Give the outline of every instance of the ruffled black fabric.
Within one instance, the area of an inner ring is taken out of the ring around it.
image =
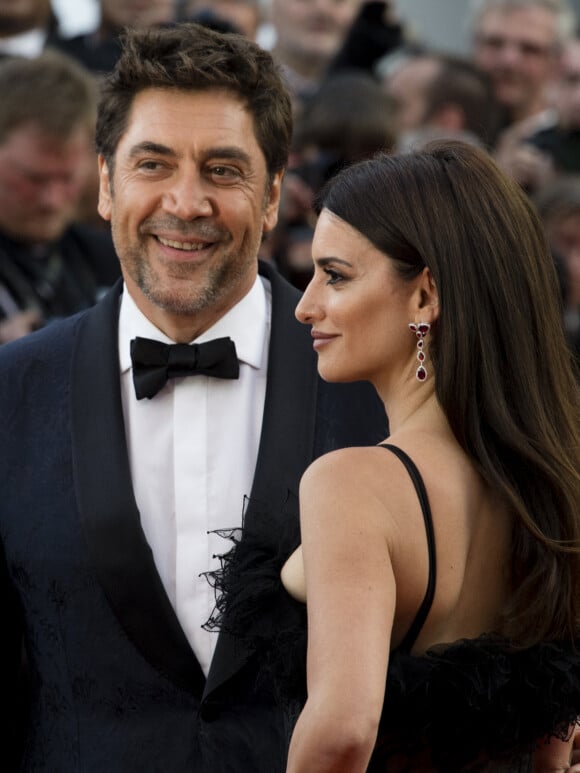
[[[385,698],[377,745],[368,772],[437,771],[444,773],[486,771],[518,773],[530,770],[531,753],[539,739],[555,736],[564,739],[580,714],[580,651],[570,643],[550,642],[519,650],[511,647],[507,639],[487,634],[476,639],[436,646],[420,657],[397,651],[391,652]],[[221,557],[221,569],[208,576],[217,593],[216,608],[206,627],[211,630],[224,630],[236,637],[260,660],[262,675],[275,685],[277,696],[294,722],[306,698],[306,607],[288,596],[279,578],[282,566],[300,542],[295,518],[288,518],[282,531],[273,533],[266,515],[241,529],[219,532],[234,544],[233,550]]]
[[[385,770],[385,761],[398,752],[411,755],[422,749],[429,750],[434,770],[453,771],[499,770],[500,760],[504,770],[527,770],[522,765],[540,739],[554,736],[564,739],[568,736],[570,727],[580,715],[580,651],[569,643],[545,642],[520,650],[512,648],[506,640],[497,636],[488,635],[433,648],[421,657],[395,651],[391,654],[388,673],[386,696],[372,771]],[[490,766],[489,760],[496,760],[498,764]]]
[[[289,492],[283,510],[283,518],[273,519],[265,508],[256,508],[250,520],[244,519],[244,529],[225,529],[216,532],[233,544],[232,549],[219,557],[221,569],[205,574],[216,593],[216,607],[204,627],[208,631],[224,631],[237,638],[250,657],[259,658],[262,678],[272,683],[279,703],[284,704],[295,720],[306,699],[305,663],[306,655],[306,607],[292,598],[285,590],[280,578],[281,569],[288,558],[300,543],[297,496]]]

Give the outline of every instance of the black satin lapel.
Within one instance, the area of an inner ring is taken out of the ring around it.
[[[144,536],[133,492],[125,436],[120,389],[117,339],[120,282],[103,301],[88,312],[82,323],[75,346],[71,373],[73,454],[76,493],[91,557],[101,584],[113,609],[126,633],[151,664],[180,687],[201,694],[205,680],[202,670],[189,645],[159,578],[150,548]]]
[[[306,467],[313,458],[317,404],[317,361],[308,328],[298,322],[293,314],[301,295],[298,291],[289,287],[275,271],[266,266],[263,271],[270,280],[272,289],[272,322],[266,398],[260,447],[250,500],[267,502],[272,505],[281,507],[289,490],[297,494],[299,481]],[[245,518],[251,517],[251,506]]]
[[[260,445],[250,502],[245,518],[246,523],[253,518],[256,509],[263,509],[262,502],[272,516],[272,528],[277,529],[276,519],[282,519],[288,492],[297,495],[300,477],[313,457],[317,400],[317,379],[316,360],[308,330],[294,319],[294,311],[301,294],[287,284],[275,271],[261,265],[261,270],[272,283],[272,320],[266,396]],[[204,697],[214,690],[242,667],[247,651],[227,635],[220,634],[209,674]]]

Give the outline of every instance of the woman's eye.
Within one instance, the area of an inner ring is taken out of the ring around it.
[[[329,268],[324,268],[324,272],[328,277],[327,284],[331,285],[340,282],[344,277],[338,272],[334,270]]]

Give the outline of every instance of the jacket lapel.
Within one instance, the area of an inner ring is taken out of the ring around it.
[[[272,520],[273,534],[281,527],[281,518],[297,516],[297,508],[287,507],[287,503],[297,502],[296,496],[301,475],[313,457],[315,434],[318,380],[315,355],[308,332],[294,317],[294,311],[301,294],[283,280],[279,274],[266,265],[260,265],[260,272],[270,280],[272,291],[272,322],[269,352],[267,387],[259,452],[250,500],[245,516],[246,526],[264,506]],[[219,636],[204,694],[204,698],[239,670],[250,653],[223,630]]]
[[[151,550],[144,536],[133,492],[125,435],[120,389],[117,335],[121,281],[105,298],[82,317],[73,353],[71,379],[72,411],[72,447],[76,494],[91,558],[100,582],[117,617],[129,637],[150,663],[180,687],[201,695],[205,679],[166,594],[156,569]]]
[[[312,457],[314,443],[318,380],[315,355],[310,337],[305,327],[296,321],[294,312],[301,293],[287,285],[280,275],[266,265],[260,268],[270,281],[272,289],[272,322],[266,397],[261,438],[249,509],[245,519],[251,517],[253,500],[281,506],[289,490],[296,493],[299,482],[306,465]]]

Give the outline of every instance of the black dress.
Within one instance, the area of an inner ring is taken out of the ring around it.
[[[506,639],[492,634],[435,646],[419,657],[410,653],[432,605],[436,581],[436,554],[431,512],[422,478],[412,460],[400,449],[387,443],[383,445],[403,462],[417,491],[425,523],[429,555],[429,580],[424,600],[403,642],[390,656],[384,704],[376,746],[367,772],[372,773],[431,773],[523,773],[532,770],[532,751],[538,740],[550,736],[566,738],[570,726],[580,717],[580,650],[565,642],[545,642],[523,649],[513,648]],[[265,510],[262,521],[249,530],[221,532],[234,542],[234,548],[222,557],[222,570],[208,575],[217,592],[216,611],[206,626],[210,630],[226,629],[240,639],[260,662],[263,679],[274,683],[278,699],[286,708],[289,741],[293,726],[306,699],[306,606],[288,596],[280,580],[281,567],[299,542],[298,534],[287,534],[280,549],[280,535],[268,536],[268,518]],[[280,620],[290,619],[292,623],[260,631],[260,620],[277,614]]]

